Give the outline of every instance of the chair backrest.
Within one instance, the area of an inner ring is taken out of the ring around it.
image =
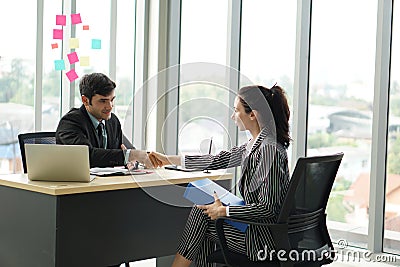
[[[291,179],[287,194],[277,223],[288,223],[289,242],[292,249],[300,250],[333,249],[332,244],[326,226],[326,216],[325,212],[330,193],[339,167],[343,156],[343,153],[332,155],[300,158],[297,163]]]
[[[27,173],[26,157],[25,150],[25,144],[56,144],[55,132],[36,132],[34,133],[26,133],[20,134],[18,135],[19,145],[20,148],[22,161],[23,165],[24,173]]]

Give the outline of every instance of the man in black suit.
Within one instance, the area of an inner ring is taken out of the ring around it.
[[[93,73],[82,76],[79,86],[82,101],[83,105],[79,108],[73,108],[65,115],[61,119],[56,131],[56,143],[70,145],[86,145],[89,147],[90,163],[90,167],[104,167],[123,166],[137,161],[148,165],[151,164],[145,151],[136,150],[123,134],[120,122],[116,115],[112,113],[115,97],[115,83],[105,75],[101,73]]]

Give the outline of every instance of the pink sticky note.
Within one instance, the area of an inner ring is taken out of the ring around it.
[[[56,15],[56,25],[59,25],[66,26],[66,16],[64,15]]]
[[[73,24],[77,24],[82,23],[82,22],[81,18],[80,13],[76,13],[78,14],[71,14],[71,23]]]
[[[89,25],[83,25],[83,30],[89,30]]]
[[[75,69],[71,69],[70,71],[66,72],[66,75],[70,82],[72,82],[78,78],[78,76],[76,72],[75,73]]]
[[[54,49],[58,48],[58,44],[56,43],[52,43],[54,44],[51,44],[52,49]]]
[[[53,29],[53,39],[61,39],[62,41],[63,37],[63,30],[61,29]]]
[[[67,54],[68,59],[71,65],[72,64],[73,64],[79,61],[78,57],[76,52],[71,52],[73,53]]]

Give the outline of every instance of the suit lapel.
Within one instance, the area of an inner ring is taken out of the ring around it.
[[[84,105],[83,104],[80,108],[80,110],[83,114],[85,116],[89,129],[90,127],[92,138],[91,136],[92,141],[93,139],[96,140],[97,144],[97,147],[101,147],[100,144],[99,138],[98,137],[97,130],[94,126],[92,121]],[[106,128],[107,130],[107,127]]]
[[[249,176],[251,176],[251,172],[252,170],[250,164],[251,164],[250,159],[250,158],[254,156],[254,152],[259,148],[263,141],[267,138],[269,131],[265,128],[263,128],[254,143],[249,154],[246,154],[246,156],[243,161],[242,168],[242,174],[240,180],[240,184],[239,188],[242,195],[244,198],[244,189],[246,185],[250,183],[250,179],[254,178]]]

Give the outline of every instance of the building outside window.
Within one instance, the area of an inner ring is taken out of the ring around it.
[[[351,245],[367,248],[369,187],[372,127],[372,114],[374,83],[376,33],[377,1],[366,1],[357,0],[345,1],[312,1],[309,98],[307,156],[344,152],[344,157],[336,178],[329,201],[327,211],[331,237],[336,240],[345,238]],[[357,13],[357,20],[353,17]]]

